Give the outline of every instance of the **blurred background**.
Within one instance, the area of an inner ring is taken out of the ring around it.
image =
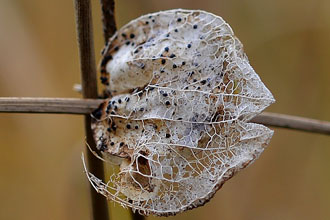
[[[202,9],[223,17],[232,27],[244,46],[252,65],[278,101],[266,110],[268,111],[308,117],[330,121],[330,0],[280,0],[274,1],[262,0],[169,0],[165,1],[139,0],[121,0],[116,2],[116,14],[118,27],[145,13],[174,8]],[[89,188],[80,157],[84,147],[83,120],[82,116],[64,115],[8,114],[0,113],[0,219],[76,219],[85,220],[90,219]],[[167,219],[207,219],[237,220],[246,219],[330,219],[330,136],[305,133],[282,129],[275,129],[275,134],[270,144],[258,161],[226,183],[210,202],[204,206]],[[0,0],[0,96],[45,97],[80,97],[72,88],[74,84],[80,82],[78,55],[74,20],[73,1],[63,0],[52,1],[36,0]],[[95,36],[95,50],[99,61],[103,41],[99,0],[93,0],[93,9]],[[129,213],[118,205],[110,204],[112,219],[126,219]]]

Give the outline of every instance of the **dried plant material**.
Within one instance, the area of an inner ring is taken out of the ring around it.
[[[205,204],[223,184],[237,172],[247,166],[259,156],[269,142],[273,132],[264,126],[247,122],[252,118],[274,102],[274,98],[250,65],[240,42],[235,36],[231,28],[222,18],[203,11],[178,9],[146,15],[132,21],[119,30],[109,41],[103,52],[103,59],[101,65],[101,80],[107,87],[107,93],[110,97],[93,114],[94,120],[92,126],[97,147],[103,154],[104,158],[117,165],[117,171],[112,175],[107,184],[103,183],[92,174],[88,173],[89,180],[98,191],[106,197],[143,214],[154,214],[160,216],[172,215]]]

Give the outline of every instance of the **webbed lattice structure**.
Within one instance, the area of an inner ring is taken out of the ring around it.
[[[175,214],[202,205],[211,198],[224,182],[256,159],[263,151],[272,136],[273,132],[264,126],[247,122],[252,118],[274,102],[274,98],[250,65],[240,42],[235,36],[231,28],[222,18],[203,11],[177,9],[146,15],[132,21],[119,30],[109,41],[103,52],[103,59],[101,65],[101,81],[108,87],[107,91],[110,96],[93,114],[94,120],[92,126],[98,149],[103,153],[105,159],[109,160],[117,166],[117,170],[107,183],[103,183],[92,174],[88,173],[89,180],[99,192],[110,199],[137,210],[144,215],[153,214],[163,216]]]

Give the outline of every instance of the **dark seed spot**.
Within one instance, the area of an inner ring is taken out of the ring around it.
[[[111,128],[107,128],[107,131],[110,132],[111,130]]]
[[[119,47],[117,46],[113,49],[116,51],[120,50],[119,49]]]
[[[203,86],[206,82],[206,80],[202,80],[201,83]]]
[[[155,22],[154,18],[152,21],[153,22]]]
[[[177,22],[181,22],[182,20],[183,19],[179,18],[178,17]]]
[[[129,96],[128,98],[127,96],[125,99],[126,102],[129,102],[130,100]]]
[[[105,77],[101,76],[100,79],[102,84],[106,83],[107,81],[107,77]]]
[[[178,32],[178,29],[173,30],[176,32]]]
[[[149,23],[149,21],[146,21],[145,24],[148,25]]]
[[[140,108],[139,111],[144,111],[144,108]]]
[[[166,101],[165,103],[166,105],[170,105],[171,104],[170,101]]]
[[[169,37],[170,35],[171,34],[167,34],[166,37]]]
[[[118,102],[119,104],[123,102],[122,101],[121,99],[118,99]]]
[[[92,114],[96,119],[100,119],[102,115],[102,113],[100,109],[97,109],[93,111]]]
[[[127,129],[130,129],[131,127],[130,123],[129,125],[128,123],[126,126]]]
[[[130,41],[128,41],[124,44],[129,45],[130,43]]]
[[[124,144],[124,142],[121,142],[120,145],[121,148]]]
[[[187,47],[190,48],[191,48],[191,44],[188,44]]]
[[[165,97],[167,97],[169,95],[166,93],[161,94]]]
[[[177,56],[175,54],[171,54],[170,57],[171,58],[173,58]]]
[[[163,58],[161,61],[162,64],[165,64],[166,62],[165,58],[164,60]]]
[[[140,128],[136,125],[135,128],[136,129]]]
[[[183,65],[187,64],[183,61],[182,64]]]
[[[197,29],[198,26],[196,24],[192,27],[195,29]]]
[[[102,66],[106,65],[108,61],[112,60],[112,56],[110,55],[106,56],[105,56],[102,61],[101,66]]]
[[[165,47],[164,49],[167,53],[169,51],[169,47]]]
[[[110,145],[113,146],[114,144],[114,142],[111,142]]]
[[[166,136],[166,138],[170,138],[171,135],[167,133]]]
[[[128,36],[124,33],[120,34],[122,35],[122,37],[126,38]]]
[[[108,147],[104,144],[102,144],[100,148],[100,151],[105,151],[107,148]]]
[[[136,36],[132,33],[130,35],[131,40],[132,39]]]
[[[175,64],[173,64],[173,68],[177,68],[177,65]]]

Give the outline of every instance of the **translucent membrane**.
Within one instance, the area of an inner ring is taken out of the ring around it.
[[[99,192],[110,199],[137,210],[142,214],[153,214],[161,216],[172,215],[202,205],[209,200],[222,185],[237,172],[252,163],[263,152],[274,132],[261,125],[246,122],[274,102],[274,98],[250,65],[241,43],[234,34],[230,26],[220,17],[203,11],[178,9],[146,15],[132,21],[119,30],[109,41],[104,50],[101,66],[101,82],[107,86],[106,93],[109,97],[93,114],[94,119],[92,125],[97,147],[103,154],[104,158],[114,164],[114,171],[107,183],[103,183],[92,174],[88,173],[89,180]]]

